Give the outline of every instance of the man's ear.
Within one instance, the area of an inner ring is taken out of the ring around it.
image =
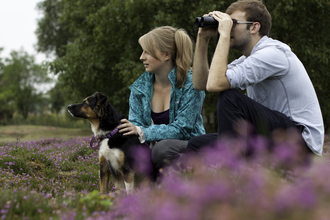
[[[251,25],[250,29],[250,33],[253,34],[254,34],[258,33],[261,27],[261,24],[259,22],[255,22]]]

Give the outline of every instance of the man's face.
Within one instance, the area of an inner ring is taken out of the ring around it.
[[[231,32],[230,47],[234,49],[236,49],[240,51],[244,51],[245,48],[247,48],[251,41],[251,39],[250,30],[246,28],[248,24],[239,24],[239,23],[233,28],[232,28]],[[235,10],[230,16],[231,18],[236,20],[239,21],[246,21],[245,15],[246,13],[239,10]]]

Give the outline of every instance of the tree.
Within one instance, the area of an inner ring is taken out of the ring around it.
[[[58,57],[62,57],[65,53],[65,49],[66,45],[70,42],[70,39],[74,36],[71,34],[66,26],[66,22],[60,23],[59,19],[61,10],[63,6],[61,0],[48,0],[37,3],[37,9],[43,13],[44,17],[38,20],[38,27],[35,32],[37,36],[38,40],[36,47],[38,52],[43,52],[47,54],[53,54]]]
[[[0,57],[0,75],[2,73],[3,65],[4,65],[2,59],[2,57]],[[0,47],[0,56],[1,54],[1,53],[3,49],[3,48]]]
[[[61,111],[66,102],[65,97],[65,90],[62,88],[64,87],[61,82],[59,82],[48,92],[50,96],[51,111],[57,114]]]
[[[142,50],[137,42],[140,36],[146,33],[155,27],[170,24],[177,27],[185,27],[190,36],[195,36],[197,29],[194,25],[196,14],[200,16],[211,7],[211,11],[219,7],[224,8],[224,1],[218,1],[214,4],[215,1],[204,1],[202,4],[192,0],[170,0],[165,2],[156,0],[141,0],[129,1],[115,0],[111,1],[101,0],[92,1],[72,0],[61,0],[63,6],[59,11],[60,16],[57,21],[60,26],[65,22],[70,33],[75,33],[75,37],[66,47],[66,52],[64,56],[58,58],[51,64],[52,68],[59,76],[59,81],[62,81],[66,86],[73,99],[81,99],[97,91],[103,92],[108,95],[110,100],[117,109],[127,115],[128,107],[129,85],[144,71],[143,66],[139,60],[139,57]],[[189,6],[188,11],[196,11],[196,13],[186,13]],[[182,14],[187,14],[187,16],[182,16]]]
[[[4,64],[1,57],[0,58],[0,124],[4,124],[6,120],[12,118],[13,112],[14,110],[11,101],[11,99],[6,96],[5,83],[4,77],[3,74]],[[0,54],[3,49],[4,48],[0,48]]]
[[[97,91],[104,92],[116,108],[123,113],[127,115],[128,107],[129,85],[144,71],[139,58],[142,51],[138,43],[138,38],[156,26],[169,25],[185,29],[195,42],[197,30],[194,23],[197,16],[201,16],[209,11],[218,10],[224,11],[234,0],[207,0],[203,1],[187,0],[102,0],[47,0],[43,2],[61,2],[61,7],[56,7],[56,15],[51,19],[54,23],[47,25],[60,35],[59,29],[64,26],[72,36],[65,47],[65,53],[57,58],[51,64],[52,69],[72,96],[72,99],[81,99]],[[271,37],[278,39],[290,45],[292,49],[303,62],[313,82],[320,101],[326,125],[330,125],[329,81],[329,72],[327,68],[329,61],[329,38],[325,37],[330,32],[328,27],[324,21],[329,20],[329,0],[263,0],[273,17],[273,27],[271,33]],[[204,116],[208,118],[206,126],[209,132],[216,130],[216,119],[210,124],[212,117],[216,117],[216,100],[217,94],[207,94],[204,106]],[[209,47],[209,61],[211,59],[217,39],[213,39]],[[48,42],[48,48],[54,48],[58,42]],[[237,58],[238,54],[231,51],[230,60]],[[40,35],[39,41],[46,40],[47,35]],[[46,28],[39,25],[39,29]]]
[[[49,82],[46,69],[42,65],[35,64],[35,60],[34,56],[29,56],[25,51],[21,50],[19,51],[12,51],[10,54],[11,57],[6,59],[5,63],[1,77],[1,81],[2,85],[0,91],[0,96],[3,101],[8,102],[3,105],[6,107],[11,107],[11,109],[16,109],[22,114],[24,118],[27,118],[29,112],[33,110],[36,103],[40,101],[40,94],[38,94],[36,86],[42,83]]]

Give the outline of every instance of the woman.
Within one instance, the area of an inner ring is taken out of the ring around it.
[[[118,127],[119,131],[125,135],[138,135],[141,143],[147,143],[152,149],[152,160],[156,168],[159,169],[173,160],[179,157],[186,147],[188,140],[197,135],[205,134],[201,113],[203,101],[205,97],[205,92],[193,89],[191,72],[192,52],[192,44],[191,40],[185,31],[168,26],[163,26],[155,29],[140,37],[139,42],[143,50],[140,59],[143,63],[146,71],[130,86],[131,93],[129,103],[130,107],[129,114],[129,119],[123,119]]]

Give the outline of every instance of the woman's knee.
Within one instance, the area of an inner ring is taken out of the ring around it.
[[[166,142],[167,141],[163,140],[159,142],[154,145],[152,149],[152,156],[153,160],[160,160],[158,159],[163,158],[166,153],[165,147],[163,146],[166,146]]]
[[[174,145],[173,140],[169,139],[164,139],[166,140],[162,140],[155,144],[153,148],[152,149],[152,160],[154,164],[157,168],[160,168],[170,163],[171,161],[175,156],[175,155],[179,153],[175,150],[175,146],[172,145]]]

